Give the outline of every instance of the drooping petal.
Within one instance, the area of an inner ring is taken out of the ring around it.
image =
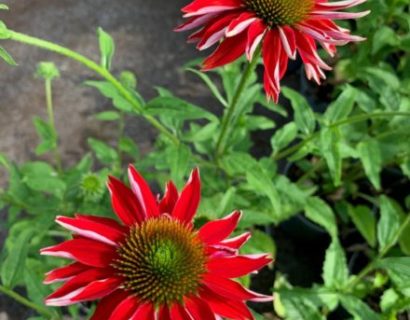
[[[228,216],[222,219],[208,222],[199,230],[199,235],[200,239],[209,245],[217,243],[223,240],[227,237],[233,232],[237,225],[240,219],[241,215],[241,211],[235,211]]]
[[[53,270],[47,273],[45,279],[43,283],[46,284],[56,283],[55,282],[67,281],[73,277],[84,271],[89,268],[89,267],[83,264],[76,262]]]
[[[260,44],[263,39],[265,32],[267,29],[266,25],[264,23],[261,19],[257,19],[249,26],[248,31],[246,49],[246,55],[248,60],[252,60],[253,57],[256,50]]]
[[[253,13],[249,12],[243,12],[243,13],[239,15],[236,19],[232,19],[227,29],[226,30],[226,35],[227,37],[231,37],[236,35],[244,31],[256,20],[257,20],[256,16]]]
[[[170,313],[170,311],[168,305],[161,305],[158,311],[158,319],[165,320],[172,320]]]
[[[251,313],[247,307],[242,301],[238,301],[230,299],[226,297],[221,296],[213,292],[206,288],[203,288],[200,294],[201,298],[207,302],[215,313],[224,317],[231,319],[244,320],[254,319]]]
[[[238,256],[218,257],[210,259],[207,264],[207,267],[210,273],[213,273],[222,277],[233,278],[237,278],[255,271],[270,263],[272,260],[266,255],[263,254],[259,255],[242,255]]]
[[[222,296],[228,297],[229,299],[238,300],[242,301],[247,300],[258,302],[265,302],[273,300],[272,296],[268,296],[256,293],[243,287],[240,283],[223,277],[217,276],[211,273],[205,274],[204,281],[205,285],[212,291],[217,293]]]
[[[90,320],[100,320],[109,319],[111,315],[114,310],[122,301],[126,299],[129,294],[129,293],[126,292],[122,290],[117,290],[103,298],[98,304],[97,307]]]
[[[172,215],[174,218],[190,224],[194,216],[199,205],[201,193],[201,186],[199,173],[199,169],[194,169],[191,174],[190,178],[182,191],[175,205]]]
[[[143,303],[145,304],[141,304],[136,311],[132,316],[130,319],[131,320],[153,319],[154,320],[155,318],[155,311],[154,306],[150,303]]]
[[[221,245],[234,249],[238,249],[248,241],[251,237],[251,233],[250,232],[246,232],[242,234],[233,238],[228,239],[221,241]]]
[[[140,223],[146,219],[145,214],[140,204],[132,191],[127,187],[123,183],[117,179],[113,177],[109,177],[108,187],[111,195],[111,200],[113,209],[116,214],[121,221],[126,225],[133,225],[136,223]]]
[[[164,196],[160,202],[159,205],[160,214],[165,213],[171,214],[177,201],[179,196],[178,191],[175,185],[172,181],[171,181],[167,183],[167,184]]]
[[[131,164],[128,171],[129,177],[131,187],[139,202],[144,212],[146,217],[157,217],[159,214],[159,209],[154,196],[151,191],[149,186],[142,176],[139,173]]]
[[[190,17],[195,16],[212,13],[217,13],[238,8],[242,5],[242,0],[196,0],[191,3],[183,8],[182,10],[185,14],[184,17]]]
[[[45,248],[40,251],[42,255],[47,255],[66,258],[75,260],[89,266],[98,267],[105,267],[110,265],[112,261],[116,256],[115,250],[110,246],[94,240],[80,238],[78,239],[69,240],[57,245]]]
[[[110,245],[117,246],[119,242],[123,239],[124,233],[121,227],[113,228],[112,225],[106,225],[106,223],[83,219],[79,216],[72,218],[61,216],[56,217],[56,222],[65,228],[75,233],[87,238],[103,242]]]
[[[128,295],[124,300],[119,303],[112,313],[109,318],[109,320],[130,320],[133,315],[136,311],[140,304],[140,301],[133,295]]]
[[[178,303],[176,303],[171,307],[170,314],[172,319],[175,320],[193,320],[193,319],[183,306]]]
[[[204,61],[203,66],[204,71],[210,70],[215,68],[232,62],[239,58],[245,51],[247,42],[247,33],[241,33],[236,36],[225,39],[211,55]]]
[[[186,306],[192,316],[193,316],[195,320],[216,320],[215,314],[205,300],[200,299],[195,296],[194,296],[187,298],[185,301]]]

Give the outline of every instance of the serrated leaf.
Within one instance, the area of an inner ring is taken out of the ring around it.
[[[298,129],[296,124],[293,122],[287,124],[281,128],[277,130],[271,139],[271,144],[274,154],[278,152],[285,147],[286,147],[297,137],[297,133]]]
[[[347,86],[334,102],[330,104],[326,111],[324,115],[325,119],[327,120],[329,124],[345,119],[352,111],[356,97],[357,90],[350,86]]]
[[[382,168],[382,159],[380,147],[378,141],[374,139],[367,139],[367,140],[360,142],[357,147],[358,154],[360,158],[366,173],[369,179],[377,190],[381,190],[380,176],[380,172]]]
[[[339,186],[341,182],[342,166],[342,159],[340,149],[340,131],[336,128],[323,128],[320,133],[320,150],[322,154],[325,159],[331,175],[333,182],[335,186]]]
[[[134,140],[129,137],[121,137],[119,141],[119,150],[126,153],[136,159],[139,157],[139,149],[137,145],[135,144]]]
[[[8,251],[8,255],[5,260],[2,264],[1,269],[1,275],[2,283],[7,287],[12,289],[21,278],[23,274],[25,267],[25,262],[27,255],[30,241],[34,232],[34,229],[27,229],[22,231],[17,238],[13,243],[12,247]]]
[[[112,37],[107,33],[100,27],[99,29],[98,27],[98,34],[100,51],[101,57],[101,64],[105,69],[109,70],[111,67],[112,61],[115,51],[115,45]]]
[[[26,267],[24,271],[24,280],[28,295],[30,299],[34,302],[39,305],[44,305],[44,298],[48,295],[48,291],[43,284],[43,274],[36,272],[36,265],[41,262],[37,261],[27,260]]]
[[[347,282],[349,274],[345,253],[338,239],[334,238],[328,249],[326,251],[325,259],[323,267],[323,272],[322,276],[326,287],[333,288],[342,288]]]
[[[40,144],[36,147],[36,153],[37,155],[41,155],[47,152],[56,148],[57,146],[57,138],[56,133],[50,124],[38,117],[34,117],[33,120],[34,125],[36,129],[36,131],[39,136],[41,140]]]
[[[86,81],[85,84],[89,86],[93,87],[99,90],[100,93],[107,98],[111,99],[113,103],[114,106],[118,109],[126,112],[130,112],[134,110],[134,109],[133,105],[128,102],[118,91],[111,83],[104,81]]]
[[[1,58],[8,64],[12,66],[17,66],[17,64],[13,58],[4,48],[0,46],[0,58]],[[1,35],[1,29],[0,32],[0,39],[2,38]]]
[[[344,308],[352,315],[353,315],[355,320],[379,320],[382,318],[367,305],[359,299],[353,296],[342,295],[340,298],[341,303]]]
[[[360,206],[354,207],[349,205],[348,209],[348,213],[356,227],[369,244],[370,246],[375,247],[376,245],[376,219],[374,214],[371,209],[365,206]]]
[[[382,252],[387,248],[393,245],[397,240],[397,233],[400,228],[400,217],[392,201],[384,195],[380,197],[380,218],[377,227],[377,236],[379,244],[379,251]]]
[[[264,195],[268,197],[272,206],[272,216],[275,221],[280,221],[282,213],[282,207],[280,197],[278,191],[270,178],[270,176],[265,170],[260,163],[259,163],[248,169],[246,175],[247,181],[251,188],[257,193]]]
[[[88,143],[94,152],[97,158],[103,163],[107,165],[111,165],[117,162],[118,160],[118,155],[115,149],[106,144],[106,143],[96,139],[90,138],[89,137],[88,142]]]
[[[377,267],[385,269],[388,273],[390,277],[395,283],[399,288],[403,288],[410,287],[410,257],[388,257],[390,258],[385,258],[377,262]]]
[[[313,132],[316,126],[315,116],[310,106],[305,97],[301,95],[297,92],[289,88],[285,87],[282,90],[283,95],[291,101],[292,108],[294,109],[294,118],[299,130],[306,134],[309,134]]]
[[[410,255],[410,223],[407,223],[407,224],[403,230],[399,239],[399,244],[401,249],[405,254]]]
[[[229,175],[234,176],[237,174],[245,173],[249,171],[253,166],[257,166],[258,164],[257,160],[253,158],[250,154],[241,152],[234,152],[224,156],[221,160],[221,164],[223,168]]]
[[[337,238],[337,233],[338,235],[336,220],[333,212],[329,205],[321,199],[317,197],[311,197],[307,199],[305,207],[305,213],[308,218],[321,226],[326,229],[333,238]]]

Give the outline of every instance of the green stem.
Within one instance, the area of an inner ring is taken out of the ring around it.
[[[139,113],[158,130],[163,134],[168,137],[171,141],[177,145],[179,144],[179,139],[165,127],[154,117],[143,113],[143,109],[139,102],[109,71],[90,59],[74,51],[54,43],[10,30],[10,39],[15,41],[34,46],[63,55],[80,63],[101,76],[111,83],[118,91],[133,107],[135,111]]]
[[[247,66],[242,76],[237,88],[231,101],[229,104],[227,113],[225,115],[222,120],[222,127],[219,135],[217,141],[215,151],[215,160],[224,152],[225,144],[225,140],[232,118],[235,114],[236,109],[239,101],[244,89],[247,85],[249,79],[256,67],[258,62],[261,50],[261,46],[259,46],[253,57],[251,61]]]
[[[329,128],[334,128],[336,127],[363,121],[368,120],[373,118],[395,116],[410,116],[410,112],[381,112],[377,113],[364,114],[356,116],[336,122],[330,125]],[[274,160],[279,160],[284,158],[294,153],[310,142],[316,138],[320,135],[320,131],[318,131],[309,135],[303,140],[297,144],[292,146],[273,156]]]
[[[49,123],[51,127],[56,138],[57,140],[57,132],[55,124],[55,120],[53,107],[52,92],[52,80],[50,79],[46,79],[45,82],[45,87],[46,101],[48,117]],[[54,148],[54,152],[55,162],[59,173],[61,174],[63,170],[62,169],[62,162],[58,147],[58,142],[56,142],[56,144]]]
[[[48,319],[54,319],[56,318],[54,313],[46,308],[42,306],[40,306],[30,301],[26,298],[17,293],[16,292],[1,285],[0,286],[0,292],[1,292],[17,301],[22,304],[34,310],[43,316]]]

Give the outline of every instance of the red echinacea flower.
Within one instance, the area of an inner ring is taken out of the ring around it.
[[[201,28],[193,34],[188,39],[193,42],[198,42],[197,48],[202,51],[220,42],[218,48],[205,60],[203,70],[209,70],[227,64],[235,60],[245,53],[247,58],[251,60],[256,50],[261,46],[265,70],[264,79],[264,85],[267,96],[277,102],[280,91],[280,81],[285,74],[289,59],[295,59],[298,53],[303,61],[307,77],[314,80],[319,84],[325,77],[324,70],[332,70],[317,54],[317,42],[333,57],[336,52],[336,46],[345,44],[349,42],[365,40],[362,37],[351,35],[349,31],[336,25],[332,20],[343,19],[355,19],[367,15],[369,11],[355,13],[339,11],[361,4],[367,0],[345,0],[334,2],[330,2],[326,0],[195,0],[181,10],[187,21],[175,30],[183,31]]]
[[[129,166],[130,189],[114,177],[110,177],[108,185],[111,195],[113,208],[121,223],[109,218],[83,215],[77,215],[73,218],[60,216],[56,220],[60,225],[74,233],[73,239],[41,250],[42,254],[66,258],[74,260],[72,264],[53,270],[46,275],[45,283],[64,282],[62,286],[45,299],[48,306],[65,306],[85,301],[101,299],[91,320],[155,320],[214,320],[223,318],[232,319],[254,319],[245,301],[270,301],[271,297],[252,292],[233,279],[254,272],[271,262],[269,255],[239,255],[238,250],[250,237],[249,233],[226,239],[234,230],[241,216],[240,212],[236,211],[222,219],[208,222],[196,231],[192,222],[200,200],[200,179],[198,169],[194,170],[180,195],[172,181],[168,183],[164,197],[157,201],[148,185],[134,167]]]

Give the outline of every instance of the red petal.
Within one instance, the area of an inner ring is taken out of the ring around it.
[[[120,181],[113,177],[109,177],[109,181],[108,186],[111,196],[111,200],[114,211],[122,222],[128,226],[136,224],[141,222],[145,220],[145,215],[140,204],[136,198],[133,192]]]
[[[260,44],[263,38],[265,32],[267,28],[265,24],[262,20],[258,19],[256,21],[251,24],[248,30],[247,43],[246,48],[246,52],[248,60],[252,60],[254,53]]]
[[[193,320],[193,319],[188,313],[183,306],[177,303],[172,306],[170,311],[171,317],[174,320]]]
[[[140,305],[136,312],[134,313],[130,319],[131,320],[143,320],[141,319],[154,320],[155,318],[155,312],[154,307],[153,305],[149,303],[145,303],[145,304]]]
[[[239,256],[232,256],[212,258],[207,264],[207,267],[210,273],[224,277],[229,278],[236,278],[250,273],[254,271],[258,270],[272,261],[267,255],[243,255]]]
[[[167,305],[162,305],[164,306],[161,306],[158,312],[158,319],[163,320],[172,320],[170,313],[170,311]]]
[[[226,31],[226,35],[227,37],[231,37],[236,35],[244,31],[257,19],[254,13],[246,11],[239,16],[230,23]]]
[[[159,215],[159,211],[156,200],[150,189],[149,185],[147,183],[144,179],[134,167],[130,165],[128,170],[131,187],[139,202],[144,212],[146,217],[156,217]]]
[[[249,300],[259,302],[271,301],[273,296],[267,296],[253,292],[245,288],[239,283],[235,281],[222,277],[214,275],[210,273],[204,277],[204,282],[208,288],[222,296],[228,297],[230,299],[243,301],[244,300]]]
[[[242,234],[233,238],[228,239],[221,241],[221,245],[234,249],[238,249],[246,243],[251,237],[251,233],[250,232],[246,232]]]
[[[100,320],[109,319],[110,315],[112,314],[114,310],[122,301],[128,297],[129,293],[126,292],[121,290],[118,290],[105,297],[99,302],[95,311],[93,315],[90,320]]]
[[[204,287],[200,295],[202,299],[204,299],[210,306],[213,311],[217,314],[227,318],[238,320],[243,320],[254,319],[251,313],[246,305],[241,301],[237,301],[231,300],[225,297],[223,297],[213,292]]]
[[[116,256],[116,252],[114,248],[103,243],[87,239],[79,238],[77,239],[69,240],[57,245],[45,248],[40,251],[42,255],[48,255],[72,259],[87,265],[95,267],[104,267],[109,266],[112,261]]]
[[[72,304],[76,302],[71,299],[78,295],[87,285],[99,280],[106,279],[112,276],[112,271],[107,269],[93,268],[85,271],[79,274],[68,281],[53,293],[46,298],[46,304],[49,305],[59,306]]]
[[[123,239],[124,235],[121,227],[115,228],[100,222],[96,222],[92,220],[83,219],[79,216],[75,218],[72,218],[61,216],[56,217],[56,222],[67,229],[75,233],[84,237],[99,241],[115,246]]]
[[[68,281],[70,279],[74,276],[88,269],[89,269],[89,267],[83,264],[76,262],[75,263],[55,269],[47,273],[45,279],[43,283],[46,284],[50,284],[56,282],[64,281]]]
[[[233,232],[236,227],[241,216],[241,212],[235,211],[223,219],[207,222],[199,231],[199,235],[200,239],[209,245],[217,243],[221,241],[227,237]]]
[[[239,58],[245,51],[247,42],[247,33],[243,32],[235,36],[224,39],[217,49],[204,61],[203,66],[204,71],[210,70],[220,66],[228,64]]]
[[[216,318],[214,313],[210,307],[205,301],[198,298],[194,296],[191,297],[185,301],[187,308],[193,317],[197,320],[216,320]]]
[[[140,303],[137,298],[133,295],[130,295],[124,300],[120,303],[117,306],[114,310],[109,318],[109,320],[130,320],[133,314],[134,314],[138,307]]]
[[[180,196],[178,200],[175,205],[172,215],[175,218],[180,220],[184,222],[190,223],[194,216],[198,207],[200,201],[201,191],[201,186],[199,173],[199,169],[194,169],[191,174],[190,178],[182,191]]]
[[[181,10],[186,13],[187,13],[186,17],[200,15],[210,13],[219,12],[240,7],[242,4],[242,0],[196,0],[187,5]]]
[[[160,214],[165,213],[171,214],[177,201],[179,196],[178,191],[175,185],[172,181],[171,181],[167,183],[167,184],[164,196],[160,202],[159,205]]]

